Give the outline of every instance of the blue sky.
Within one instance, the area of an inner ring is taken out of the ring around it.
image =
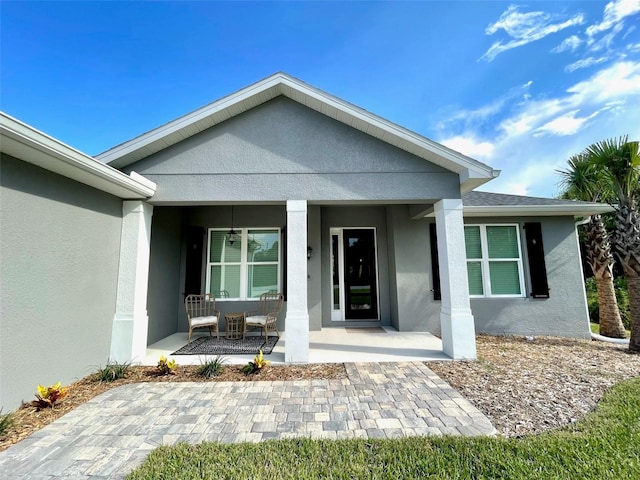
[[[627,134],[640,140],[640,0],[528,2],[475,1],[370,2],[1,2],[0,108],[7,113],[92,156],[281,70],[325,91],[501,170],[502,175],[482,188],[489,191],[550,197],[559,194],[557,169],[565,166],[568,158],[595,141]]]

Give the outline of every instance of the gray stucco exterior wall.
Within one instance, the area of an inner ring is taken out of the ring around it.
[[[174,333],[186,330],[186,325],[180,330],[178,320],[184,316],[183,298],[182,293],[184,289],[184,260],[185,249],[182,225],[182,209],[175,207],[156,208],[152,218],[151,241],[151,252],[150,257],[147,308],[149,318],[147,344],[153,343]]]
[[[471,307],[474,315],[477,332],[501,335],[541,335],[562,336],[578,338],[590,338],[588,318],[582,270],[575,221],[572,217],[540,217],[524,219],[520,218],[502,219],[498,222],[494,219],[465,219],[465,223],[520,223],[521,241],[524,259],[525,285],[528,294],[530,290],[530,283],[526,257],[526,246],[523,228],[524,222],[541,222],[542,230],[546,266],[550,295],[549,299],[534,299],[529,296],[522,298],[471,298]]]
[[[6,411],[17,408],[22,400],[32,400],[38,384],[70,383],[86,375],[108,360],[115,307],[123,203],[120,199],[5,155],[1,158],[0,199],[0,270],[1,274],[0,305],[0,404]]]
[[[152,204],[215,202],[282,202],[293,199],[324,203],[349,201],[364,202],[423,202],[428,199],[460,198],[460,187],[458,175],[285,98],[279,97],[135,163],[124,169],[128,174],[132,169],[157,183],[158,189],[152,200]]]
[[[440,303],[433,303],[433,291],[429,250],[429,225],[427,219],[410,220],[408,206],[404,205],[387,206],[388,235],[390,239],[389,258],[395,268],[389,268],[392,294],[396,299],[395,311],[392,323],[399,331],[428,331],[436,333],[440,331],[439,315],[440,311]]]
[[[322,234],[321,207],[317,206],[308,206],[308,244],[312,249],[312,255],[307,264],[308,272],[308,298],[309,326],[310,330],[321,330],[322,324],[322,313],[323,309],[322,300],[322,288],[323,284],[322,267]]]

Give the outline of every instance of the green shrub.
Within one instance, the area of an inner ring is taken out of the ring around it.
[[[116,380],[125,378],[128,375],[131,364],[130,362],[119,363],[115,361],[108,361],[104,367],[99,367],[95,375],[96,379],[101,382],[112,382]]]
[[[614,278],[614,285],[618,306],[623,324],[628,331],[630,328],[630,312],[629,299],[626,279],[622,277]],[[585,281],[587,296],[587,301],[590,321],[594,323],[599,323],[599,306],[595,278],[591,277]]]
[[[224,371],[226,361],[225,357],[217,356],[214,359],[208,360],[201,364],[197,371],[198,375],[203,377],[208,378],[214,377],[219,375]]]
[[[12,413],[2,414],[2,410],[0,407],[0,437],[3,435],[10,429],[13,424],[13,417]]]

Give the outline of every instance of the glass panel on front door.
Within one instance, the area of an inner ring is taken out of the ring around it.
[[[341,311],[340,271],[339,264],[339,235],[335,234],[331,236],[332,240],[331,252],[332,268],[332,304],[333,302],[332,310]]]
[[[375,249],[375,231],[371,229],[344,229],[343,234],[343,241],[344,255],[345,316],[346,320],[357,319],[377,319],[378,315],[377,306],[377,281]]]
[[[355,228],[349,229],[331,228],[331,317],[332,321],[367,320],[378,320],[378,303],[376,249],[375,228]]]

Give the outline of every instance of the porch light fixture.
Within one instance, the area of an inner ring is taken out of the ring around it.
[[[233,204],[231,207],[231,228],[227,234],[228,238],[229,244],[232,245],[237,241],[239,236],[233,227],[234,222],[233,219]]]
[[[307,249],[307,258],[309,261],[312,257],[312,254],[313,250],[311,246],[308,246]]]

